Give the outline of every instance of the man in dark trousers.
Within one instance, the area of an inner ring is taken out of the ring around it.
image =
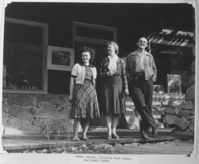
[[[137,44],[138,48],[133,52],[132,52],[127,56],[126,61],[126,72],[129,85],[129,90],[136,109],[140,115],[141,116],[140,131],[142,139],[147,139],[149,138],[147,134],[148,129],[151,127],[152,129],[152,137],[156,137],[157,133],[157,126],[155,121],[152,115],[152,111],[153,89],[153,82],[157,80],[156,79],[157,71],[153,56],[144,49],[146,49],[148,45],[148,41],[146,38],[142,37],[138,40]]]

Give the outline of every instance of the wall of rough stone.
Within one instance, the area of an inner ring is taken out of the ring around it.
[[[69,119],[70,105],[68,101],[68,95],[61,95],[39,94],[41,95],[33,94],[15,94],[3,93],[3,109],[2,113],[4,130],[4,134],[38,134],[50,132],[51,133],[65,133],[72,130],[72,120]]]
[[[4,134],[14,135],[17,134],[42,134],[47,135],[47,133],[57,133],[55,134],[72,132],[73,120],[69,119],[69,116],[71,105],[68,101],[68,95],[57,95],[43,94],[39,95],[33,94],[9,94],[3,93],[3,108],[2,114],[3,118]],[[170,127],[174,127],[175,132],[179,133],[194,134],[194,119],[195,113],[194,98],[193,94],[188,93],[186,96],[186,100],[180,105],[164,105],[155,106],[152,112],[154,117],[160,128]],[[131,98],[126,98],[126,111],[127,111],[125,115],[128,126],[128,128],[133,129],[139,129],[139,119],[139,114],[136,113],[134,105]]]
[[[195,109],[195,105],[194,107],[193,101],[186,101],[186,100],[179,105],[170,104],[165,106],[160,107],[163,108],[160,113],[161,117],[162,118],[158,120],[163,123],[165,127],[170,127],[174,128],[173,131],[173,133],[192,135],[194,134],[194,125]]]
[[[173,105],[171,104],[167,106],[164,106],[161,114],[162,122],[166,125],[173,126],[174,128],[173,132],[175,133],[182,134],[189,134],[193,135],[194,133],[195,113],[195,59],[194,59],[192,63],[190,71],[189,76],[185,76],[187,77],[187,81],[186,85],[187,87],[185,95],[185,101],[181,104],[178,106]],[[195,57],[195,47],[193,47],[193,56]]]

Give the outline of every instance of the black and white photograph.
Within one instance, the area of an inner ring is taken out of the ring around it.
[[[0,87],[2,94],[0,98],[2,104],[1,117],[1,142],[0,151],[2,159],[0,163],[32,164],[37,163],[83,163],[87,164],[110,163],[140,164],[151,163],[168,163],[195,164],[199,157],[198,148],[199,142],[198,113],[197,109],[199,105],[198,96],[199,91],[198,84],[198,62],[197,54],[199,50],[199,26],[199,2],[195,0],[162,0],[161,2],[154,0],[137,1],[133,0],[116,1],[112,0],[104,1],[30,0],[32,1],[3,0],[0,4],[2,10],[0,14],[1,62],[0,75],[2,82]]]
[[[169,74],[167,75],[168,81],[168,93],[178,94],[182,94],[181,87],[181,76],[179,75],[175,75]]]
[[[67,71],[71,71],[74,64],[74,50],[72,48],[68,48],[52,46],[48,46],[48,63],[47,68],[49,69],[58,70]]]

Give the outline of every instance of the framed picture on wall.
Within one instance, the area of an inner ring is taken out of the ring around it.
[[[47,65],[47,69],[54,70],[71,71],[74,64],[74,49],[61,47],[52,46],[48,46],[48,54]]]
[[[168,74],[167,75],[167,90],[169,94],[173,93],[174,94],[180,94],[182,93],[181,84],[181,77],[180,75]]]

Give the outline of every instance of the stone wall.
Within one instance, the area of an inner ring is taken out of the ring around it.
[[[161,118],[158,120],[164,124],[164,127],[167,127],[174,128],[173,133],[183,134],[192,135],[194,134],[194,125],[195,109],[194,105],[192,101],[185,101],[178,105],[170,104],[166,105],[162,105],[161,109],[162,108],[163,108],[161,111],[156,108],[155,109],[160,113],[161,117]]]
[[[44,94],[40,95],[30,94],[7,94],[3,93],[3,109],[2,114],[3,118],[4,134],[14,135],[17,134],[38,134],[57,133],[65,133],[72,132],[72,128],[73,120],[69,119],[69,114],[71,105],[68,101],[68,95],[54,95]],[[192,91],[187,91],[186,100],[182,104],[178,105],[162,105],[154,106],[158,103],[154,103],[153,115],[160,128],[174,127],[175,132],[194,134],[194,117],[195,113],[194,100],[194,96]],[[126,98],[126,112],[125,116],[129,129],[139,129],[139,122],[140,118],[138,113],[135,110],[135,108],[131,98]],[[123,124],[120,128],[126,128]]]
[[[193,135],[194,134],[195,112],[195,59],[194,59],[192,63],[189,75],[189,78],[187,78],[185,98],[185,101],[179,105],[178,106],[171,104],[173,103],[166,105],[168,106],[163,106],[162,105],[163,109],[161,113],[161,121],[166,125],[174,127],[173,133],[184,134],[189,134]],[[193,47],[193,56],[195,57],[195,47]],[[181,79],[184,81],[186,80]]]
[[[19,134],[38,134],[43,133],[45,134],[49,132],[52,133],[65,133],[72,130],[72,126],[73,120],[69,120],[70,104],[68,101],[68,96],[64,95],[57,95],[43,94],[39,95],[33,94],[13,94],[3,93],[3,108],[2,115],[3,119],[2,120],[4,128],[4,134],[12,134],[10,135]]]

